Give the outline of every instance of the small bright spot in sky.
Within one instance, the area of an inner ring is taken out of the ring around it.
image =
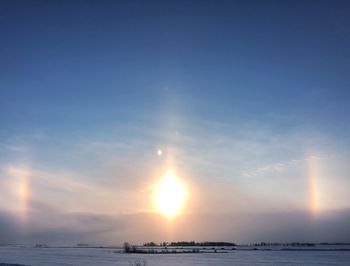
[[[163,153],[161,149],[160,148],[157,152],[158,156],[161,156]]]

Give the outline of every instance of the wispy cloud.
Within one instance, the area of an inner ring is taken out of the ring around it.
[[[321,156],[311,155],[306,157],[290,159],[286,161],[269,164],[258,168],[252,171],[242,172],[242,175],[246,177],[255,177],[264,176],[268,174],[275,173],[281,173],[284,171],[288,171],[288,168],[300,166],[302,164],[311,160],[322,160],[331,157],[329,156]]]

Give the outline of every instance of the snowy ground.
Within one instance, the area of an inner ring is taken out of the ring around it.
[[[281,251],[273,250],[269,251],[249,250],[237,250],[226,253],[208,253],[186,254],[128,254],[120,253],[120,250],[109,248],[40,248],[0,247],[0,263],[12,263],[35,266],[52,265],[120,265],[124,266],[136,265],[137,262],[141,262],[141,265],[154,266],[188,266],[192,265],[211,266],[244,265],[345,265],[350,265],[350,251],[322,251],[318,250],[314,251]]]

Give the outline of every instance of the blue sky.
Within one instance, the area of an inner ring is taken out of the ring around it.
[[[150,213],[149,188],[170,164],[191,189],[192,198],[187,209],[187,213],[216,213],[302,211],[310,211],[310,167],[317,177],[317,211],[348,210],[350,199],[347,192],[350,187],[349,171],[350,89],[350,32],[349,3],[343,1],[146,1],[1,1],[0,9],[0,161],[2,200],[1,209],[16,215],[24,210],[17,193],[7,192],[21,185],[21,175],[30,176],[28,213],[38,208],[42,214],[49,208],[65,213],[79,212],[108,215]],[[157,156],[157,149],[165,151],[162,157]],[[112,208],[109,202],[120,202]]]

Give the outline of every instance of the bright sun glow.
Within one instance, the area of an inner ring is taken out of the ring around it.
[[[186,192],[185,188],[172,171],[168,171],[161,181],[158,185],[156,191],[156,200],[157,206],[160,212],[168,217],[174,217],[180,213],[184,205],[186,198]]]

